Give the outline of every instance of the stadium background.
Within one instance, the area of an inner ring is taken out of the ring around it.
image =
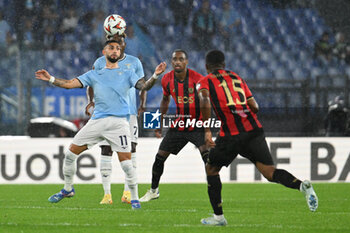
[[[34,71],[40,68],[45,68],[55,76],[70,79],[89,70],[100,53],[104,36],[102,25],[105,16],[112,13],[118,13],[124,17],[129,27],[133,25],[135,37],[127,39],[127,53],[141,57],[147,78],[151,75],[154,68],[162,59],[168,62],[168,71],[171,67],[169,59],[173,50],[181,47],[189,52],[189,67],[205,75],[204,62],[205,49],[196,47],[192,37],[192,21],[194,13],[201,7],[201,0],[194,0],[192,9],[189,13],[189,23],[182,28],[175,25],[173,13],[168,0],[92,1],[83,0],[73,1],[58,0],[42,1],[38,0],[20,1],[1,0],[0,7],[3,17],[10,27],[10,33],[1,45],[0,70],[0,104],[1,102],[0,135],[26,135],[29,119],[41,116],[54,116],[69,120],[76,120],[84,118],[85,90],[61,90],[50,86],[33,78]],[[230,48],[226,48],[218,32],[213,36],[211,48],[217,48],[226,51],[227,68],[234,70],[246,80],[262,109],[259,115],[268,136],[321,136],[325,134],[323,121],[327,112],[328,102],[340,93],[345,99],[345,105],[349,103],[349,85],[350,65],[338,58],[324,59],[314,56],[314,45],[325,31],[330,32],[330,43],[335,43],[335,33],[342,32],[349,39],[349,21],[347,14],[350,4],[347,0],[333,2],[318,0],[310,1],[230,0],[232,9],[240,18],[241,24],[235,31]],[[149,92],[147,104],[149,108],[158,108],[161,95],[161,86],[156,86]],[[77,26],[68,30],[63,29],[64,20],[70,11],[77,20]],[[210,9],[218,19],[222,11],[222,0],[211,0]],[[140,134],[146,135],[147,131]]]

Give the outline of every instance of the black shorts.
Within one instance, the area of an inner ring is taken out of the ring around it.
[[[247,132],[245,132],[238,135],[231,136],[219,137],[215,140],[216,146],[210,150],[208,163],[212,165],[220,167],[229,165],[236,158],[238,154],[248,159],[253,163],[260,162],[266,165],[274,165],[273,160],[270,152],[266,142],[264,133],[262,129],[260,129]]]
[[[175,129],[169,129],[162,141],[160,145],[159,150],[162,150],[177,155],[180,150],[189,142],[193,143],[195,146],[199,148],[200,146],[205,145],[204,136],[205,138],[204,132],[204,128],[197,128],[192,131],[182,132],[184,131],[179,131]]]

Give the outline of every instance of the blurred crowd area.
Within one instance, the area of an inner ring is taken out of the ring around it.
[[[204,58],[207,51],[214,48],[225,51],[227,68],[233,70],[246,80],[262,108],[268,109],[268,114],[261,113],[266,119],[267,125],[272,127],[283,118],[292,121],[296,119],[298,127],[295,122],[288,122],[283,125],[288,125],[293,132],[297,129],[311,131],[323,124],[323,118],[327,113],[328,101],[340,95],[344,100],[344,107],[349,104],[349,90],[345,88],[350,85],[350,33],[348,12],[350,1],[340,0],[336,4],[326,0],[98,0],[0,0],[0,91],[2,102],[17,108],[21,105],[16,99],[25,99],[21,102],[26,106],[23,111],[28,115],[27,120],[32,116],[46,115],[44,105],[37,111],[26,95],[31,91],[32,95],[42,93],[42,99],[45,99],[45,88],[49,86],[33,78],[34,72],[38,69],[44,68],[57,77],[71,79],[91,69],[95,60],[100,56],[105,38],[103,24],[106,17],[111,14],[120,14],[127,23],[126,53],[139,57],[142,62],[147,78],[151,75],[154,69],[160,61],[165,61],[169,64],[167,71],[171,69],[170,60],[173,50],[180,48],[187,50],[189,57],[189,67],[204,75],[206,74]],[[147,103],[151,107],[159,107],[161,87],[156,85],[149,93]],[[10,110],[10,117],[2,116],[4,120],[18,115],[17,110]],[[35,93],[31,87],[40,87],[40,91]],[[309,107],[324,108],[313,112]],[[19,98],[17,93],[25,93]],[[300,109],[290,111],[286,108]]]
[[[169,61],[172,51],[177,48],[183,48],[189,52],[189,66],[205,75],[204,60],[205,52],[213,47],[226,51],[228,67],[234,70],[246,79],[313,79],[319,75],[329,75],[350,74],[350,47],[346,35],[338,28],[331,28],[315,8],[317,1],[235,0],[131,0],[125,1],[103,0],[99,1],[77,0],[0,0],[0,43],[1,57],[0,72],[3,85],[15,84],[5,77],[12,76],[9,66],[13,61],[15,54],[21,53],[27,65],[23,70],[30,70],[38,65],[48,67],[58,75],[69,77],[77,75],[90,69],[95,59],[100,56],[105,34],[103,28],[103,22],[107,15],[115,13],[123,16],[127,23],[127,53],[137,56],[141,59],[147,74],[151,74],[154,67],[162,60]]]

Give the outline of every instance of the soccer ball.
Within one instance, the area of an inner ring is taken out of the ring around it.
[[[126,23],[122,16],[116,14],[112,14],[107,17],[104,22],[104,29],[108,36],[109,35],[116,35],[114,34],[122,35],[124,32],[126,28]]]

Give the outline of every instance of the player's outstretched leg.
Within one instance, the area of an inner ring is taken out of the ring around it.
[[[316,194],[312,186],[310,181],[305,180],[307,181],[302,182],[291,174],[285,170],[281,169],[275,169],[273,175],[272,181],[278,183],[282,184],[287,187],[299,190],[303,193],[306,199],[309,209],[314,212],[317,209],[318,205],[318,199]]]
[[[73,197],[75,193],[75,191],[73,187],[73,179],[76,169],[76,160],[78,155],[75,154],[69,150],[65,152],[65,155],[63,167],[63,171],[65,183],[64,188],[59,192],[53,195],[48,198],[49,202],[54,203],[56,203],[62,200],[63,198],[68,197]]]
[[[304,180],[300,186],[300,190],[304,195],[306,199],[307,204],[310,210],[311,211],[313,212],[317,210],[318,206],[318,198],[314,190],[310,181],[306,180],[305,181]]]
[[[287,171],[282,169],[274,169],[273,173],[272,178],[267,175],[268,173],[264,172],[269,169],[262,169],[265,167],[260,165],[259,164],[258,169],[263,172],[262,173],[269,181],[279,183],[287,187],[299,190],[304,193],[309,209],[314,212],[317,209],[318,205],[318,199],[316,194],[312,186],[310,181],[305,180],[307,181],[302,182]]]

